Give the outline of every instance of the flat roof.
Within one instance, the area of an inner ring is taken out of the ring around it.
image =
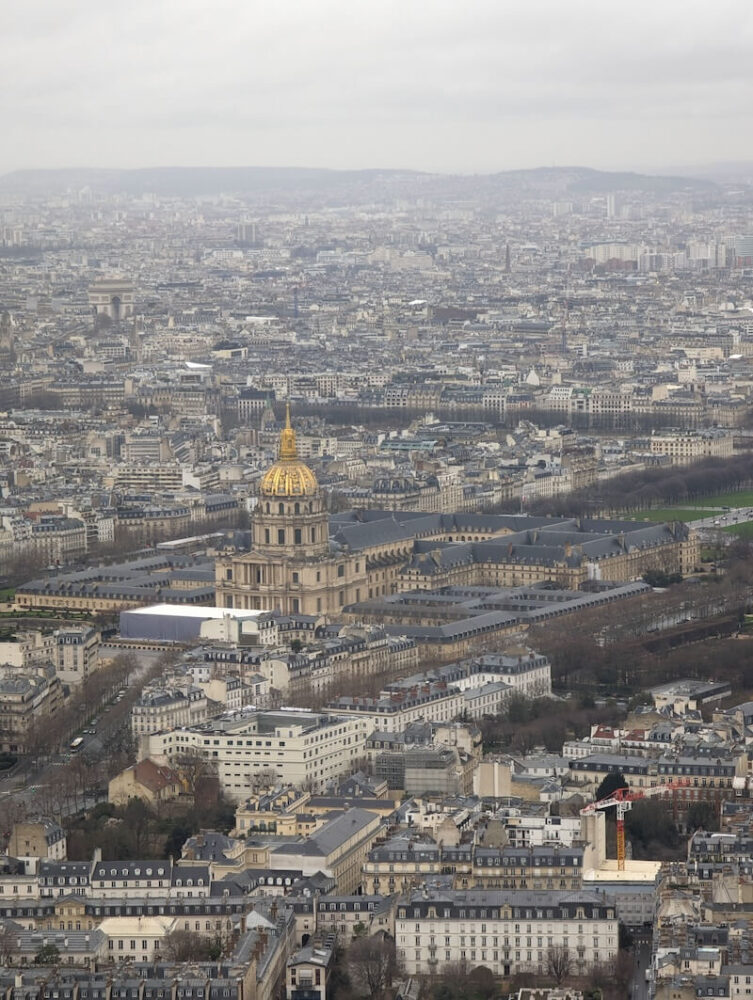
[[[617,866],[617,859],[604,859],[598,869],[591,868],[583,870],[583,881],[599,883],[619,882],[630,883],[654,884],[658,875],[662,862],[625,859],[625,868],[621,872]]]
[[[144,615],[158,615],[189,618],[216,619],[220,620],[226,617],[242,619],[258,617],[266,612],[260,609],[237,609],[212,606],[191,606],[163,603],[147,607],[131,609],[122,613]]]

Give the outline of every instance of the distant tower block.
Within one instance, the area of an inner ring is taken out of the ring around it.
[[[115,322],[122,320],[133,315],[134,311],[134,289],[132,283],[124,279],[112,278],[98,281],[92,285],[88,293],[89,301],[94,317],[105,315]]]
[[[254,220],[243,220],[237,224],[236,231],[236,237],[239,243],[243,244],[254,245],[257,243],[257,222]]]

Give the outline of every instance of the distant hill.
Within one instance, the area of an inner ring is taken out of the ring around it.
[[[137,169],[74,168],[50,170],[18,170],[0,177],[0,191],[28,195],[59,194],[88,187],[95,193],[140,195],[211,196],[225,193],[255,196],[290,193],[357,198],[404,195],[414,188],[425,194],[459,197],[476,195],[501,196],[514,192],[531,194],[596,194],[622,190],[642,190],[659,194],[686,189],[710,192],[715,186],[711,180],[682,177],[672,177],[623,172],[606,172],[583,167],[554,167],[471,175],[444,175],[402,170],[335,170],[314,168],[234,167],[164,167]]]
[[[753,161],[735,161],[733,162],[719,162],[689,167],[676,167],[672,172],[676,174],[689,174],[696,178],[728,183],[741,183],[748,184],[753,183]]]

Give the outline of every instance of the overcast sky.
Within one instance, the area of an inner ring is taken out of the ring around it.
[[[228,0],[5,0],[0,18],[1,135],[0,172],[20,167],[199,165],[278,165],[344,167],[395,167],[472,172],[541,165],[581,164],[605,168],[651,168],[753,159],[753,4],[748,0],[635,0],[630,4],[587,0]]]

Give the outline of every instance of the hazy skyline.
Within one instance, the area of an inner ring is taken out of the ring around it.
[[[657,169],[727,160],[753,160],[753,9],[745,2],[638,2],[621,7],[584,0],[537,0],[524,6],[492,0],[465,3],[385,0],[380,3],[327,0],[265,4],[235,0],[136,0],[117,6],[96,0],[31,0],[5,7],[2,47],[3,131],[0,173],[23,167],[237,166],[393,167],[456,172],[477,172],[544,165],[580,164],[607,169]]]

